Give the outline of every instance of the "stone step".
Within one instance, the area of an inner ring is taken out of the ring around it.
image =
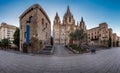
[[[50,55],[51,53],[51,51],[44,51],[40,52],[40,54]]]
[[[53,48],[45,48],[42,50],[51,50]]]
[[[45,48],[39,53],[42,54],[48,55],[52,54],[52,50],[53,50],[52,46],[45,46]]]
[[[47,45],[47,46],[44,47],[46,48],[52,48],[52,46],[51,45]]]

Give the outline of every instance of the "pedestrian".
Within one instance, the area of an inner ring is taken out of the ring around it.
[[[91,51],[92,54],[95,54],[96,53],[96,49],[94,48],[92,48]]]

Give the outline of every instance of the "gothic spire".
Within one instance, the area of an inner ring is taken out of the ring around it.
[[[81,17],[81,22],[85,22],[83,20],[83,17]]]
[[[67,7],[67,14],[71,13],[69,8],[69,4]]]
[[[85,31],[86,31],[86,27],[85,23],[83,19],[83,17],[81,17],[80,26],[80,28],[84,30]]]
[[[58,12],[56,12],[56,16],[58,16]]]
[[[56,12],[56,14],[55,19],[59,19],[58,12]]]
[[[67,7],[67,10],[64,16],[72,16],[72,13],[70,11],[69,4]]]
[[[67,9],[64,15],[63,19],[63,23],[71,23],[71,20],[73,25],[75,22],[74,18],[71,12],[70,13],[70,9],[68,5],[67,8]],[[67,20],[68,18],[69,20],[70,21]]]
[[[54,24],[59,24],[60,23],[60,19],[58,13],[57,11],[54,19]]]

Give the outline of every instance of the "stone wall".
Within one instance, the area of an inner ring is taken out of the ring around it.
[[[41,51],[46,45],[50,45],[51,29],[51,24],[49,19],[47,15],[43,9],[38,4],[34,4],[34,5],[27,9],[20,17],[20,51],[24,50],[23,49],[22,46],[23,48],[23,43],[26,43],[26,36],[25,38],[26,34],[26,26],[27,22],[26,24],[27,20],[29,22],[30,30],[30,36],[29,41],[30,41],[29,43],[31,46],[28,45],[29,48],[28,49],[29,52],[35,52],[33,51],[37,52]],[[34,43],[32,42],[34,41]],[[34,40],[33,39],[34,37]]]

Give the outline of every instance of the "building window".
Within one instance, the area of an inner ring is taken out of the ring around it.
[[[95,40],[97,38],[95,35]]]
[[[22,25],[20,27],[22,30]]]
[[[94,35],[94,33],[91,34]]]
[[[71,18],[69,16],[69,22],[71,22]]]
[[[26,39],[26,33],[25,31],[24,36]]]
[[[46,40],[47,38],[47,31],[46,33]]]
[[[90,37],[89,38],[90,40]]]
[[[44,25],[44,19],[42,17],[42,25]]]
[[[47,27],[47,22],[46,24],[46,29]]]
[[[32,16],[29,17],[29,21],[31,24],[32,20]]]
[[[93,40],[93,35],[92,38]]]

